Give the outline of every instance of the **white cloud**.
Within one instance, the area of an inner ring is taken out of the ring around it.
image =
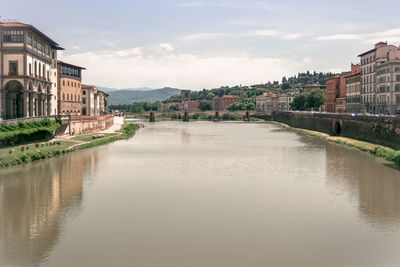
[[[333,40],[357,40],[362,39],[362,35],[356,34],[335,34],[331,35],[323,36],[316,37],[316,40],[324,41]]]
[[[296,60],[289,58],[253,57],[244,53],[228,55],[201,56],[193,54],[187,54],[171,53],[171,51],[161,51],[155,47],[137,47],[132,49],[92,51],[84,53],[60,56],[64,61],[83,66],[87,68],[83,75],[83,83],[118,88],[149,86],[155,88],[170,86],[181,88],[197,89],[218,87],[224,85],[251,84],[263,82],[270,80],[280,80],[282,76],[295,73],[300,69],[303,69],[312,61],[308,58]]]
[[[301,38],[305,36],[305,34],[301,33],[292,33],[284,35],[284,37],[283,38],[288,40],[292,40]]]
[[[229,36],[231,34],[225,33],[198,33],[196,34],[192,34],[183,36],[179,38],[180,40],[187,41],[201,40],[208,39],[214,39],[216,38]]]
[[[168,51],[174,51],[174,47],[170,44],[166,43],[162,43],[158,46],[163,50]]]
[[[278,35],[278,32],[275,30],[254,30],[256,31],[251,31],[244,34],[244,36],[273,36]]]

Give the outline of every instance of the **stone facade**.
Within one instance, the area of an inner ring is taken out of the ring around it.
[[[99,116],[108,114],[108,96],[109,95],[104,92],[99,90],[95,86],[91,85],[82,85],[82,91],[81,89],[82,97],[82,115],[85,116]]]
[[[293,92],[288,92],[287,94],[283,94],[265,93],[263,95],[257,96],[256,101],[256,109],[259,113],[260,112],[286,111],[291,110],[291,104],[296,96],[298,94]]]
[[[346,79],[346,106],[345,108],[346,112],[351,113],[360,113],[361,111],[361,87],[360,83],[361,79],[361,74],[359,71],[358,73],[351,75],[347,76]]]
[[[307,112],[275,112],[267,117],[260,116],[258,117],[268,119],[287,124],[293,127],[306,129],[326,133],[332,135],[338,135],[365,141],[385,146],[399,150],[400,148],[400,117],[369,116],[365,115],[359,116],[354,116],[347,114],[305,113]]]
[[[57,114],[56,96],[56,87],[54,83],[54,61],[57,57],[57,50],[61,49],[57,43],[31,25],[15,22],[2,22],[0,19],[0,119],[10,119],[48,116]]]
[[[375,114],[382,113],[394,114],[396,109],[393,105],[395,96],[394,91],[395,91],[394,84],[390,85],[389,83],[394,82],[393,77],[380,72],[387,67],[384,67],[385,63],[395,61],[400,59],[400,47],[389,45],[385,42],[380,42],[375,45],[375,48],[359,55],[361,59],[361,111],[363,112]],[[379,83],[378,82],[377,73],[379,67],[380,74]],[[393,80],[384,80],[387,76]],[[382,89],[386,86],[385,90]],[[380,87],[378,89],[378,83]],[[392,73],[396,71],[391,71]]]

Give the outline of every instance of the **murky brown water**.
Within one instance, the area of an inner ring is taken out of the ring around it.
[[[143,129],[132,139],[20,167],[0,171],[0,266],[210,266],[400,266],[400,172],[385,166],[367,154],[332,145],[326,145],[314,139],[300,136],[267,123],[245,124],[241,123],[163,122]]]

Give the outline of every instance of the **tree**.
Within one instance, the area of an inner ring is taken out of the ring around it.
[[[244,110],[246,109],[246,105],[244,103],[236,102],[232,104],[227,107],[227,110],[231,111]]]
[[[212,110],[212,105],[211,101],[207,101],[203,100],[201,102],[200,100],[199,107],[199,108],[201,111]]]
[[[306,106],[307,100],[306,93],[302,93],[295,97],[291,105],[292,110],[298,110],[302,111],[306,110]]]
[[[256,110],[256,105],[253,103],[248,103],[247,105],[246,103],[245,109],[248,110]]]

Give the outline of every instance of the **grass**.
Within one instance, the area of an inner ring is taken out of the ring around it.
[[[91,136],[95,134],[79,136],[72,138],[72,140],[79,141],[89,142],[81,145],[73,141],[53,141],[24,145],[10,147],[0,149],[0,168],[31,162],[38,160],[49,158],[73,151],[76,148],[81,150],[110,143],[119,140],[126,139],[133,136],[140,127],[138,124],[133,124],[125,123],[119,132],[104,134],[105,138],[93,140]],[[36,144],[40,145],[36,148]]]
[[[54,157],[54,156],[69,152],[68,149],[76,143],[65,141],[58,141],[56,142],[50,142],[36,143],[40,146],[38,147],[34,144],[16,146],[9,148],[4,148],[0,149],[0,167],[4,167],[11,166],[34,161],[46,158]]]
[[[74,140],[88,142],[93,140],[92,136],[97,135],[95,134],[87,134],[89,135],[85,135],[77,136],[70,139]],[[104,138],[109,138],[109,137],[117,135],[117,133],[105,133],[104,136]]]

